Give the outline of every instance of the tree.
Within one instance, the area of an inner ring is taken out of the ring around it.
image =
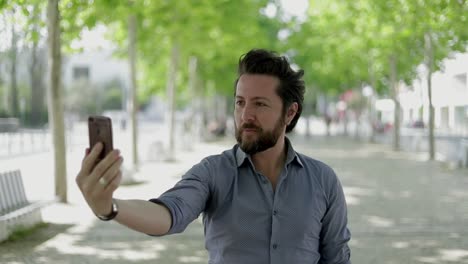
[[[145,85],[139,94],[149,95],[166,90],[171,107],[168,116],[173,116],[179,98],[184,98],[187,91],[189,75],[187,65],[191,57],[196,57],[198,62],[197,73],[200,81],[213,83],[216,91],[224,94],[232,93],[232,83],[235,77],[235,65],[239,55],[244,52],[255,43],[263,44],[264,38],[258,38],[261,26],[266,27],[267,23],[258,18],[260,6],[264,5],[266,1],[257,2],[245,0],[218,4],[205,0],[200,0],[195,3],[181,2],[147,2],[135,4],[133,8],[138,11],[138,40],[137,48]],[[116,41],[122,48],[125,44],[126,30],[123,23],[119,22],[118,17],[107,20],[115,33]],[[171,129],[169,141],[170,148],[169,153],[173,153],[174,137],[175,133]],[[126,8],[112,5],[113,14],[126,12]],[[246,39],[251,40],[239,43],[238,39]],[[170,127],[174,128],[173,122],[169,122]],[[196,94],[206,94],[203,90]]]
[[[10,97],[11,107],[10,111],[13,117],[19,117],[19,112],[20,114],[19,107],[18,89],[17,80],[17,66],[18,44],[18,35],[16,27],[17,10],[17,6],[13,5],[10,8],[11,19],[10,23],[11,40],[11,44],[9,53],[10,63]]]
[[[60,12],[58,4],[59,0],[48,0],[47,11],[48,43],[49,67],[49,89],[48,96],[49,106],[48,110],[49,114],[49,123],[52,133],[54,149],[55,181],[56,194],[62,203],[67,203],[67,193],[66,154],[65,139],[64,122],[61,83],[61,48],[60,25]]]
[[[29,119],[30,125],[37,126],[42,124],[42,115],[45,111],[45,93],[43,76],[45,72],[44,57],[43,59],[39,44],[41,39],[40,32],[43,22],[40,16],[44,6],[43,2],[33,2],[31,7],[23,7],[24,13],[28,14],[26,38],[30,43],[30,63],[29,67],[30,81],[30,89],[31,91],[29,100],[30,104],[30,115]]]
[[[413,23],[418,25],[420,39],[424,44],[424,60],[423,62],[427,70],[426,79],[429,103],[429,129],[428,133],[429,147],[429,159],[433,160],[435,157],[434,120],[434,109],[432,101],[432,73],[440,68],[442,60],[452,53],[458,51],[465,51],[468,43],[468,30],[465,25],[468,18],[468,3],[465,1],[441,1],[437,2],[431,2],[424,5],[418,2],[412,3],[414,12]]]
[[[137,170],[139,162],[138,160],[138,156],[137,119],[138,106],[137,93],[137,72],[136,68],[137,60],[137,19],[136,15],[133,13],[128,14],[128,54],[130,73],[131,86],[129,88],[129,99],[128,101],[129,105],[128,110],[130,113],[131,130],[132,138],[132,157],[134,169]]]

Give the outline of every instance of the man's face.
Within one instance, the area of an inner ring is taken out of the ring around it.
[[[285,134],[286,121],[283,112],[283,106],[281,98],[277,95],[276,90],[279,84],[279,79],[273,76],[256,74],[243,74],[239,79],[236,87],[235,110],[235,135],[241,149],[246,153],[251,155],[268,149],[276,145],[279,137]]]

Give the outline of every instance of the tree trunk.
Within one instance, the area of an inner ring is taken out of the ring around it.
[[[38,52],[38,43],[34,42],[32,47],[31,54],[30,75],[31,77],[30,82],[31,80],[30,86],[31,92],[30,103],[31,107],[30,114],[30,120],[32,125],[36,126],[40,125],[43,111],[44,109],[44,90],[41,72],[42,65]]]
[[[137,95],[136,62],[137,58],[136,51],[137,18],[134,14],[130,14],[128,18],[128,35],[129,39],[128,47],[129,57],[130,79],[128,110],[130,114],[131,132],[131,140],[132,154],[133,170],[137,171],[139,167],[138,152],[138,139],[137,126],[138,128],[137,119],[138,106]]]
[[[359,140],[360,136],[360,132],[359,134],[361,123],[361,112],[359,109],[358,111],[354,111],[355,117],[355,125],[354,138],[355,140]]]
[[[316,89],[314,89],[311,87],[312,88],[307,91],[311,91],[307,99],[307,100],[304,101],[304,108],[302,113],[302,117],[305,119],[305,127],[306,125],[305,131],[305,135],[306,137],[310,137],[311,135],[311,126],[310,117],[312,114],[314,109],[313,108],[313,101],[318,99],[315,98],[317,97],[315,93]]]
[[[48,110],[49,114],[49,126],[52,132],[54,150],[55,172],[55,191],[59,199],[63,203],[67,203],[67,186],[66,163],[66,153],[65,138],[62,93],[60,85],[61,83],[61,54],[60,19],[60,15],[58,5],[58,0],[48,0],[47,12],[49,60],[49,79],[50,77],[48,94],[49,104]]]
[[[178,44],[174,43],[171,53],[171,57],[169,69],[169,73],[167,86],[168,100],[169,104],[168,111],[169,138],[169,142],[168,151],[166,159],[168,161],[175,161],[175,119],[176,103],[175,105],[176,99],[176,84],[177,72],[179,56],[179,51]]]
[[[306,123],[305,124],[305,135],[306,137],[310,137],[311,135],[310,131],[311,127],[310,122],[310,117],[311,116],[308,115],[304,116],[304,118]],[[306,105],[307,107],[307,104]]]
[[[432,77],[433,67],[433,57],[434,53],[433,49],[431,36],[430,33],[425,33],[425,50],[426,56],[427,78],[427,84],[429,104],[429,138],[428,136],[429,144],[429,159],[434,161],[435,157],[435,148],[434,127],[434,109],[432,101],[432,80],[431,82]]]
[[[347,108],[345,111],[344,109],[343,124],[343,134],[344,136],[348,136],[348,111],[349,111]]]
[[[31,92],[30,97],[30,122],[32,126],[37,126],[41,123],[41,119],[44,108],[44,91],[41,72],[41,62],[38,51],[38,39],[33,39],[31,50],[31,61],[29,70],[30,74],[30,88]],[[40,16],[40,10],[36,4],[33,9],[34,22]],[[33,25],[32,31],[38,35],[39,35],[39,25]]]
[[[31,92],[30,97],[30,106],[31,104],[30,118],[31,124],[35,125],[39,118],[38,118],[40,114],[40,110],[38,108],[38,103],[37,103],[39,99],[36,86],[38,85],[36,70],[37,72],[37,50],[38,46],[36,41],[34,41],[32,46],[31,49],[31,55],[30,59],[31,61],[29,69],[30,79],[30,88]]]
[[[185,128],[184,133],[188,133],[184,137],[188,139],[188,144],[185,144],[188,150],[193,150],[193,144],[196,140],[196,123],[198,112],[198,102],[199,100],[197,92],[197,57],[191,57],[189,61],[189,92],[192,99],[191,104],[191,112],[187,120],[184,120]],[[192,144],[189,143],[192,142]]]
[[[393,148],[396,152],[400,150],[400,103],[398,97],[397,69],[396,57],[395,55],[391,55],[390,60],[390,79],[391,91],[395,106],[394,109],[394,113],[393,136]]]
[[[17,75],[17,36],[15,27],[15,23],[12,23],[11,28],[11,46],[10,57],[11,65],[10,78],[11,82],[10,84],[11,108],[11,112],[14,117],[19,117],[19,107],[18,98]]]
[[[0,98],[0,112],[3,112],[8,113],[9,111],[10,106],[9,105],[9,90],[8,92],[9,87],[7,87],[4,77],[0,73],[0,94],[2,95]],[[0,23],[3,23],[3,25],[7,25],[8,24],[7,22],[6,15],[4,14],[0,14],[0,16],[2,19]]]
[[[376,139],[376,133],[374,125],[376,122],[375,114],[375,110],[374,99],[373,101],[375,91],[377,91],[377,83],[375,75],[374,65],[374,61],[372,57],[370,60],[369,67],[369,73],[370,81],[372,89],[372,94],[370,94],[368,98],[369,110],[369,121],[368,121],[370,125],[370,133],[369,142],[371,143],[375,143]]]

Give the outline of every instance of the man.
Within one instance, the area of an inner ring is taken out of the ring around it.
[[[219,155],[207,157],[190,169],[174,187],[157,198],[149,201],[113,199],[113,193],[118,186],[121,178],[120,167],[123,161],[116,149],[93,168],[96,158],[102,147],[98,145],[84,158],[81,170],[76,180],[89,206],[98,217],[104,220],[114,219],[125,226],[144,233],[157,236],[181,232],[202,213],[205,229],[206,247],[209,253],[209,263],[237,264],[260,263],[293,263],[350,264],[350,252],[347,242],[351,239],[347,226],[347,208],[341,184],[332,169],[324,164],[294,151],[290,141],[286,137],[286,133],[293,130],[302,111],[304,91],[303,71],[293,71],[286,58],[264,50],[252,50],[240,58],[235,91],[235,120],[237,145]]]

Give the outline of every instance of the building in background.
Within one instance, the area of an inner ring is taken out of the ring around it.
[[[433,74],[432,79],[432,95],[435,117],[435,127],[440,132],[461,135],[468,135],[468,53],[458,54],[445,60],[441,70]],[[429,117],[429,105],[426,76],[426,72],[422,66],[419,70],[419,76],[413,83],[411,87],[402,86],[399,97],[401,102],[403,115],[402,124],[410,125],[427,124]]]
[[[101,85],[114,80],[119,80],[123,85],[128,87],[130,82],[128,64],[126,60],[116,58],[110,50],[97,50],[93,51],[88,51],[81,53],[67,55],[64,60],[63,67],[63,83],[65,87],[69,87],[74,82],[83,79],[97,85]]]
[[[115,117],[115,118],[122,119],[127,108],[128,87],[130,86],[129,69],[127,60],[115,57],[111,49],[96,49],[74,54],[67,55],[63,61],[62,76],[62,81],[65,93],[66,111],[72,115],[77,115],[82,118],[90,114],[102,114],[110,109]]]

